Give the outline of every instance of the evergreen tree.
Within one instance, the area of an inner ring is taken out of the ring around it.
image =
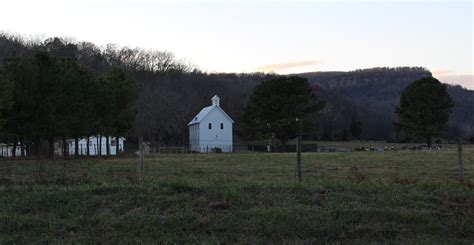
[[[10,110],[13,104],[13,91],[14,85],[13,74],[9,72],[10,73],[6,73],[4,70],[0,70],[0,128],[1,130],[7,120],[8,111]],[[9,63],[8,61],[3,64],[7,66],[8,67]]]
[[[124,136],[133,125],[135,118],[138,94],[138,82],[130,77],[126,71],[118,67],[112,67],[100,78],[101,95],[102,103],[99,104],[99,111],[101,111],[102,130],[101,131],[106,137],[107,143],[106,141],[107,156],[110,152],[110,142],[108,142],[108,137],[113,136],[117,137]]]
[[[64,124],[63,138],[71,138],[75,139],[75,147],[74,151],[76,156],[80,154],[78,153],[85,150],[79,148],[78,139],[88,135],[94,129],[91,129],[94,122],[94,117],[98,113],[94,113],[94,109],[93,97],[91,96],[96,88],[96,84],[93,76],[90,72],[77,62],[76,58],[62,58],[61,61],[62,70],[61,77],[61,85],[63,88],[61,95],[62,102],[58,106],[58,108],[61,120]]]
[[[39,84],[37,84],[39,72],[35,57],[34,55],[23,55],[19,56],[13,55],[5,59],[2,77],[8,77],[12,91],[12,103],[10,108],[6,113],[6,120],[2,132],[9,142],[13,142],[14,149],[18,141],[26,141],[27,139],[38,138],[40,134],[36,130],[38,125],[36,124],[35,119],[38,115],[37,109],[39,100],[39,96],[35,91]],[[15,154],[16,150],[13,149],[12,153]]]
[[[399,104],[395,110],[399,117],[399,122],[395,122],[396,129],[404,132],[410,136],[417,138],[421,138],[425,140],[429,147],[431,147],[433,137],[439,135],[440,131],[446,127],[449,119],[449,115],[454,105],[454,103],[447,92],[446,85],[443,84],[436,79],[431,77],[426,77],[415,81],[406,88],[401,95]]]
[[[247,136],[254,138],[269,137],[273,132],[278,140],[279,139],[285,148],[287,141],[296,135],[298,131],[296,117],[304,121],[307,127],[311,126],[310,120],[305,120],[310,114],[320,110],[324,107],[325,103],[319,99],[313,92],[306,79],[300,77],[293,76],[289,77],[281,77],[265,81],[255,87],[250,97],[243,116],[244,130]]]
[[[354,139],[356,140],[360,139],[360,136],[362,132],[362,123],[360,121],[354,120],[351,123],[350,128],[351,134],[353,138]]]

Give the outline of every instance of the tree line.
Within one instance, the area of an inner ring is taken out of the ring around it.
[[[109,44],[104,47],[99,47],[89,42],[77,42],[73,40],[62,38],[50,38],[43,41],[25,39],[21,37],[8,34],[0,34],[0,70],[1,74],[13,53],[17,56],[31,56],[38,50],[43,50],[55,58],[75,60],[79,66],[88,71],[92,77],[100,78],[113,68],[124,71],[130,79],[136,80],[139,84],[139,90],[135,106],[136,111],[130,127],[127,133],[119,132],[127,137],[127,144],[132,144],[137,141],[137,137],[141,136],[151,145],[152,150],[161,145],[186,145],[188,139],[186,126],[188,121],[203,107],[208,105],[210,98],[217,93],[225,103],[223,107],[232,117],[238,120],[241,116],[250,92],[254,86],[262,81],[277,76],[270,74],[255,73],[249,74],[210,74],[202,72],[186,62],[177,58],[173,53],[168,52],[125,47]],[[12,137],[2,137],[1,142],[12,142]],[[95,99],[100,101],[103,96],[96,95]],[[237,135],[241,134],[238,126],[235,131]],[[89,118],[94,118],[93,114],[88,114]],[[102,134],[110,134],[108,130]],[[98,103],[99,107],[104,105]],[[106,117],[103,113],[99,114]]]
[[[17,52],[13,50],[3,60],[0,72],[1,114],[1,134],[2,142],[8,142],[13,145],[13,155],[17,147],[21,148],[21,154],[38,155],[42,153],[42,146],[47,145],[47,155],[52,158],[55,153],[55,141],[62,141],[63,145],[62,149],[65,157],[68,152],[66,139],[75,139],[75,155],[79,154],[78,143],[80,138],[98,135],[119,137],[124,136],[133,125],[136,111],[136,102],[140,85],[138,81],[132,78],[126,70],[111,63],[102,73],[94,73],[80,62],[76,53],[71,52],[71,47],[57,39],[53,39],[31,47],[25,52]],[[110,155],[110,146],[109,137],[106,137],[106,154]],[[87,155],[90,150],[87,146]]]
[[[256,86],[251,95],[243,116],[243,121],[247,135],[263,138],[274,137],[282,142],[284,152],[287,141],[298,135],[303,137],[303,121],[305,126],[304,132],[312,131],[315,125],[312,117],[326,106],[326,101],[319,99],[315,94],[306,78],[295,76],[284,76],[264,82]],[[423,77],[412,82],[401,94],[399,103],[395,110],[399,120],[393,122],[396,130],[414,139],[424,141],[428,148],[432,148],[433,138],[439,136],[441,131],[446,128],[454,103],[447,91],[447,86],[432,77]],[[350,131],[355,137],[361,133],[360,123],[354,121],[351,125]]]
[[[23,60],[24,66],[34,61],[42,53],[54,62],[56,67],[70,67],[57,70],[71,70],[67,79],[52,79],[63,81],[81,80],[78,90],[70,83],[58,86],[58,90],[44,91],[58,94],[66,101],[66,88],[75,93],[74,98],[80,101],[74,108],[93,108],[85,111],[86,116],[81,115],[78,110],[65,107],[59,99],[46,101],[59,104],[55,107],[56,118],[54,133],[50,134],[46,127],[36,128],[25,128],[25,135],[16,134],[14,128],[3,115],[7,112],[6,108],[17,108],[9,102],[5,102],[0,105],[0,123],[4,124],[1,142],[12,142],[16,139],[31,142],[41,138],[45,140],[52,135],[55,140],[71,137],[82,137],[89,134],[116,135],[127,136],[128,144],[135,142],[138,136],[142,136],[150,145],[153,150],[162,145],[188,145],[187,123],[203,106],[208,106],[213,95],[218,94],[222,100],[222,107],[236,122],[234,132],[236,143],[258,138],[246,129],[244,116],[247,105],[256,86],[281,76],[274,74],[252,73],[240,74],[209,73],[203,72],[169,52],[123,47],[112,44],[100,47],[88,42],[80,42],[63,38],[52,38],[44,40],[29,40],[9,34],[0,34],[0,71],[3,77],[8,77],[4,71],[16,60]],[[326,102],[324,107],[306,118],[304,127],[306,140],[406,140],[406,137],[394,130],[392,123],[396,118],[394,112],[401,92],[406,85],[417,79],[431,74],[423,68],[387,68],[347,72],[334,72],[311,74],[297,74],[306,78],[313,93]],[[135,88],[120,92],[104,92],[116,87],[109,81],[120,75],[127,81],[135,81]],[[137,89],[134,102],[111,109],[106,107],[116,105],[113,96]],[[6,92],[12,84],[4,83],[5,89],[0,91],[2,98],[16,97]],[[104,126],[115,119],[125,125]],[[454,96],[456,104],[455,117],[460,104]],[[123,115],[117,112],[121,107],[126,111]],[[60,118],[82,118],[79,120],[68,120]],[[78,122],[74,127],[67,123]],[[33,104],[42,103],[38,98]],[[87,119],[93,122],[80,122]],[[449,132],[444,137],[454,134]],[[27,72],[25,76],[34,75]],[[91,92],[78,92],[82,90]]]
[[[401,67],[391,68],[383,67],[345,72],[323,72],[303,73],[298,75],[307,78],[312,85],[318,87],[320,96],[328,101],[328,106],[321,112],[320,129],[320,137],[324,140],[348,140],[356,138],[366,140],[385,140],[395,142],[408,142],[412,139],[396,130],[392,123],[398,116],[395,112],[395,108],[398,104],[403,91],[414,81],[426,77],[433,77],[429,70],[421,67]],[[474,107],[470,106],[474,103],[474,91],[453,85],[446,84],[448,93],[456,105],[452,110],[447,127],[441,131],[441,137],[445,139],[468,138],[474,136]],[[353,137],[352,132],[354,122],[360,122],[361,132],[359,137]]]

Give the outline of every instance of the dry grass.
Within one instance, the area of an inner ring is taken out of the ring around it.
[[[471,243],[474,239],[474,209],[473,168],[474,150],[465,150],[466,168],[464,179],[457,179],[458,169],[456,151],[450,149],[437,151],[364,152],[342,153],[303,153],[303,183],[293,181],[295,154],[182,154],[150,155],[146,157],[146,176],[142,182],[137,180],[137,160],[133,158],[101,160],[93,159],[79,159],[66,161],[26,160],[0,162],[0,173],[10,175],[0,182],[0,243],[95,243],[99,242],[120,243],[153,243],[157,241],[165,243],[311,243],[344,242],[367,243],[371,242],[390,243]]]

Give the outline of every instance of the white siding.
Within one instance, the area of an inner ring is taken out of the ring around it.
[[[115,139],[115,137],[109,137],[110,147],[110,155],[117,155],[117,152],[123,152],[124,148],[125,138],[119,138],[118,143]],[[5,157],[11,157],[12,155],[13,146],[0,143],[0,156]],[[90,146],[89,148],[91,156],[98,155],[98,146],[97,137],[90,137]],[[87,138],[79,139],[79,155],[87,155]],[[67,139],[69,154],[74,156],[75,152],[75,139]],[[63,154],[63,141],[55,141],[55,154],[59,155]],[[102,135],[101,150],[101,155],[106,155],[106,137]],[[21,147],[18,145],[16,148],[16,156],[21,156]],[[26,156],[26,150],[25,153]]]
[[[101,151],[101,155],[106,155],[107,148],[106,147],[106,137],[102,135],[101,140],[100,148],[97,141],[98,137],[90,137],[89,144],[89,150],[91,156],[98,155],[99,147]],[[124,152],[124,138],[119,138],[118,145],[114,137],[109,137],[110,151],[110,155],[115,155],[119,152]],[[79,140],[79,155],[87,155],[87,138],[83,138]],[[68,140],[69,146],[69,154],[71,155],[75,154],[75,142],[72,138]],[[62,154],[62,151],[60,151],[59,154]]]
[[[213,148],[220,148],[224,152],[232,152],[232,148],[233,136],[232,137],[233,124],[228,118],[227,116],[222,113],[222,111],[217,108],[209,113],[199,124],[199,152],[207,152],[212,151]],[[208,125],[211,124],[212,128],[210,130]],[[221,123],[223,123],[223,129],[221,129]]]
[[[2,143],[0,143],[0,156],[5,157],[11,157],[13,152],[13,145],[9,145]],[[17,156],[21,156],[21,150],[20,143],[18,143],[16,147],[15,154]],[[25,156],[26,155],[26,151],[24,151]]]
[[[191,151],[204,152],[210,152],[219,147],[223,152],[232,152],[233,148],[233,138],[232,134],[233,126],[233,121],[220,107],[220,99],[216,94],[212,99],[212,105],[204,108],[188,123],[189,135],[189,147]],[[210,124],[212,128],[208,128]]]
[[[199,137],[199,124],[194,124],[189,126],[189,138],[190,150],[195,151],[199,151],[199,146],[198,148],[200,138]]]

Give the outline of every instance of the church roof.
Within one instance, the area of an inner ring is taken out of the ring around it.
[[[235,122],[231,119],[231,118],[223,109],[218,106],[207,106],[209,107],[204,107],[188,124],[188,126],[199,123],[208,115],[209,115],[211,111],[217,108],[219,110],[233,123]]]

